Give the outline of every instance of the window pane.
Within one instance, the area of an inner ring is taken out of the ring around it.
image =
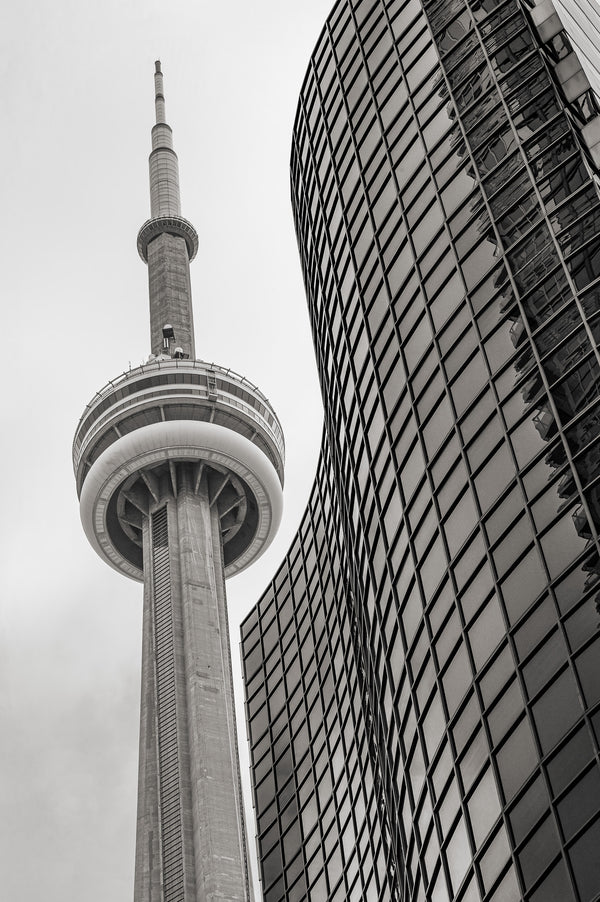
[[[471,850],[464,821],[461,817],[456,827],[453,835],[448,845],[446,855],[453,888],[456,892],[466,873],[471,862]]]
[[[553,757],[547,766],[551,786],[555,796],[560,793],[594,756],[594,751],[587,729],[583,726],[569,740]]]
[[[575,660],[575,664],[582,686],[586,703],[589,708],[600,699],[600,644],[598,639],[581,654]],[[591,601],[587,603],[591,605]]]
[[[482,613],[469,630],[469,639],[476,668],[479,670],[488,658],[493,650],[505,636],[506,630],[504,620],[497,600],[494,595],[486,605]]]
[[[546,577],[541,565],[537,551],[534,547],[525,556],[516,568],[501,584],[502,593],[510,622],[514,623],[527,609],[546,586]]]
[[[560,902],[567,902],[573,898],[573,893],[570,879],[569,879],[564,862],[560,859],[550,873],[534,893],[530,896],[530,902],[549,902],[549,900],[560,900]]]
[[[538,775],[534,782],[516,804],[509,815],[509,819],[516,843],[519,844],[543,815],[547,813],[549,806],[549,799],[545,783],[541,775]]]
[[[569,670],[564,670],[556,680],[535,704],[533,708],[534,719],[544,754],[548,752],[556,743],[580,717],[582,712],[573,676]]]
[[[574,845],[570,851],[569,856],[582,902],[592,902],[593,899],[597,899],[598,888],[600,884],[600,857],[598,853],[600,846],[600,821],[596,821]]]
[[[479,848],[496,820],[500,815],[501,811],[497,788],[491,768],[488,768],[468,803],[469,814],[476,845]]]
[[[558,804],[559,817],[566,840],[569,840],[596,811],[600,797],[600,770],[595,766],[589,770]]]
[[[538,758],[529,721],[524,718],[497,754],[497,759],[502,785],[506,799],[510,800],[537,764]]]
[[[527,842],[518,856],[526,887],[530,886],[560,850],[560,842],[552,819],[549,815],[541,824],[531,838]]]
[[[480,860],[480,867],[485,890],[487,893],[503,869],[510,857],[510,849],[505,829],[502,825],[493,841]]]

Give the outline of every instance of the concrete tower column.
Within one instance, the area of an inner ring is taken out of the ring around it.
[[[149,513],[144,522],[144,628],[140,747],[140,775],[135,902],[145,902],[161,871],[166,900],[247,900],[249,896],[245,831],[241,798],[219,508],[211,502],[208,475],[203,473],[196,491],[190,465],[177,468],[181,482],[175,498],[170,487],[149,505]]]

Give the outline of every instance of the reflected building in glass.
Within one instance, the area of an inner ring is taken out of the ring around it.
[[[297,111],[291,164],[293,205],[325,410],[324,438],[314,488],[296,538],[271,585],[241,628],[261,875],[265,902],[397,901],[591,902],[600,897],[600,640],[598,602],[600,507],[600,245],[600,116],[590,82],[551,2],[529,5],[512,0],[340,0],[329,17],[310,62]]]
[[[577,51],[578,58],[596,93],[600,95],[600,6],[597,0],[556,0],[554,5],[559,17],[573,44]]]

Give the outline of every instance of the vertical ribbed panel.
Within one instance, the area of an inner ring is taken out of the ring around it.
[[[153,609],[157,726],[159,771],[160,820],[164,902],[184,902],[185,896],[182,822],[177,724],[174,642],[168,538],[167,507],[152,515],[151,524],[153,595]]]

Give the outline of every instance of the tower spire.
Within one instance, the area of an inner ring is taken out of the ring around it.
[[[166,122],[163,74],[160,61],[156,61],[154,74],[156,122],[152,130],[152,152],[150,156],[150,189],[152,217],[163,216],[181,217],[178,160],[173,148],[172,129]]]
[[[166,121],[163,75],[160,61],[156,61],[154,74],[156,121],[152,129],[152,149],[149,160],[151,218],[144,223],[138,235],[138,250],[142,258],[148,265],[150,304],[151,349],[153,356],[183,357],[195,357],[189,263],[197,253],[198,239],[195,229],[181,214],[178,159],[173,147],[172,130]]]
[[[160,59],[155,62],[155,73],[154,77],[155,87],[155,97],[156,119],[156,124],[166,123],[165,112],[165,101],[163,89],[163,78]]]

